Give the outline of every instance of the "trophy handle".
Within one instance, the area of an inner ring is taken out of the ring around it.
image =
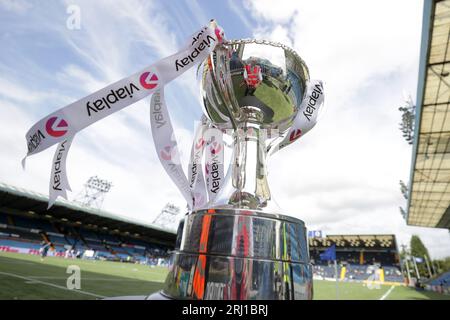
[[[286,135],[286,131],[285,133],[281,134],[275,138],[268,144],[266,149],[267,155],[268,156],[273,155],[277,150],[279,146],[284,139]]]

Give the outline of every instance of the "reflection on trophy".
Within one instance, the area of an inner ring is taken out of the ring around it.
[[[201,67],[202,89],[205,115],[217,129],[231,133],[233,140],[233,152],[226,178],[219,194],[204,208],[198,209],[188,214],[180,225],[176,248],[162,295],[177,299],[271,299],[275,300],[298,299],[312,299],[312,270],[309,260],[304,221],[284,215],[272,197],[267,180],[267,154],[272,153],[291,127],[304,97],[309,76],[307,65],[294,51],[280,44],[253,40],[236,40],[219,45]]]

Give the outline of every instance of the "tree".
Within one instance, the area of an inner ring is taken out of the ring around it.
[[[434,260],[433,263],[437,269],[437,273],[440,274],[445,272],[450,271],[450,257],[446,257],[448,258]]]
[[[421,259],[425,260],[425,255],[429,262],[431,260],[427,249],[421,240],[419,236],[415,235],[414,234],[411,238],[410,243],[410,247],[411,255],[414,257],[423,258]],[[422,262],[424,263],[417,263],[418,268],[421,275],[426,275],[429,277],[432,275],[429,275],[425,261]]]
[[[415,235],[414,234],[411,238],[410,243],[411,254],[414,256],[424,258],[425,254],[429,260],[430,259],[429,254],[427,249],[421,240],[419,236]]]

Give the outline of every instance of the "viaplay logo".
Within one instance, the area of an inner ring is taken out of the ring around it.
[[[293,141],[297,139],[301,136],[302,133],[301,129],[296,129],[298,130],[295,130],[291,132],[289,140],[292,142]]]
[[[220,43],[223,41],[224,35],[224,31],[221,29],[217,27],[216,27],[214,31],[215,31],[215,34],[217,38]]]
[[[197,150],[201,149],[204,145],[205,144],[205,140],[201,137],[200,137],[195,145],[195,149]]]
[[[206,199],[202,193],[196,192],[195,192],[193,196],[193,197],[194,206],[199,206],[205,204],[205,201]]]
[[[170,161],[172,158],[172,148],[171,146],[167,146],[163,148],[160,153],[162,159],[167,160],[165,161]]]
[[[56,137],[60,137],[66,134],[68,130],[68,124],[63,118],[59,119],[55,116],[48,119],[45,126],[46,128],[47,133],[51,136]]]
[[[146,89],[154,89],[158,84],[158,80],[159,80],[156,74],[151,72],[144,72],[140,77],[140,84]]]
[[[222,145],[218,142],[217,141],[213,141],[210,146],[210,152],[215,155],[219,154],[222,149]]]

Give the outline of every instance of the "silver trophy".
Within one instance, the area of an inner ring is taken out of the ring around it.
[[[309,74],[307,66],[295,51],[281,44],[266,41],[246,40],[227,41],[218,46],[201,67],[202,89],[205,115],[216,128],[231,133],[233,140],[233,155],[222,189],[213,202],[206,208],[190,212],[180,224],[175,248],[162,296],[177,299],[218,299],[222,300],[253,299],[287,300],[292,299],[312,299],[312,268],[310,264],[304,221],[284,215],[272,198],[267,179],[266,159],[286,134],[296,116],[306,90]]]

